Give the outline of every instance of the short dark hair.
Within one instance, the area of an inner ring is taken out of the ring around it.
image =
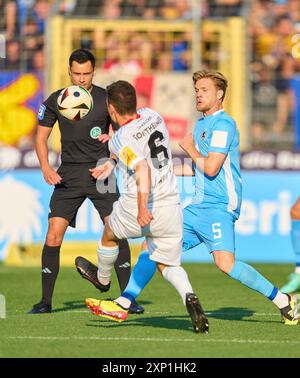
[[[109,104],[112,104],[120,115],[133,114],[136,112],[137,104],[137,100],[135,88],[127,81],[120,80],[111,84],[106,88],[107,92],[107,100]]]
[[[80,64],[86,63],[86,62],[90,61],[92,65],[93,68],[95,68],[95,66],[96,62],[95,57],[89,50],[80,48],[72,52],[72,53],[69,58],[69,64],[70,68],[72,66],[72,62],[74,61]]]

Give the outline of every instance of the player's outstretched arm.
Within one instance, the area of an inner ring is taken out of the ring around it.
[[[62,182],[62,178],[50,165],[48,159],[48,147],[47,142],[52,130],[52,128],[38,125],[37,132],[35,140],[35,147],[37,156],[39,160],[45,181],[50,185],[56,185]]]

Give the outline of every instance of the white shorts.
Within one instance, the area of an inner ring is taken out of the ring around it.
[[[137,221],[138,208],[135,205],[127,209],[120,201],[116,201],[113,206],[113,210],[109,218],[109,226],[118,239],[138,238],[144,236],[146,239],[151,260],[167,265],[174,266],[179,266],[181,263],[183,234],[182,217],[182,211],[179,204],[161,207],[150,210],[154,218],[147,227],[141,228]]]

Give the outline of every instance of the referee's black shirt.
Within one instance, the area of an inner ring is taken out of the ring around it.
[[[108,134],[111,121],[107,110],[106,99],[106,92],[103,88],[93,85],[91,92],[93,100],[93,109],[82,120],[72,121],[62,116],[58,110],[57,103],[57,99],[62,89],[52,93],[46,101],[41,105],[38,116],[40,126],[53,127],[56,121],[58,121],[61,135],[61,159],[62,163],[89,163],[94,162],[103,157],[107,157],[109,153],[107,144],[99,143],[98,136],[103,133]]]

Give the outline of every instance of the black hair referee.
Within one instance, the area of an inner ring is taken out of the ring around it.
[[[78,210],[86,198],[90,199],[97,210],[104,223],[112,211],[113,204],[119,197],[119,193],[110,193],[100,194],[96,188],[96,180],[91,176],[89,169],[95,167],[98,160],[109,156],[107,144],[103,144],[97,139],[100,134],[108,134],[111,121],[107,110],[105,89],[91,84],[95,73],[95,57],[89,50],[79,49],[73,52],[69,59],[69,73],[72,84],[81,86],[90,91],[95,106],[86,117],[78,121],[71,121],[63,117],[57,109],[57,99],[61,89],[55,92],[41,105],[38,116],[39,122],[36,138],[36,150],[45,181],[50,185],[55,186],[50,202],[48,221],[48,230],[42,253],[42,298],[40,302],[34,305],[29,313],[33,314],[50,313],[52,309],[52,298],[55,284],[59,270],[60,260],[60,250],[63,239],[68,226],[75,227]],[[120,243],[120,251],[118,259],[115,264],[115,268],[121,292],[125,289],[130,276],[130,252],[127,240]],[[48,151],[47,142],[56,121],[58,121],[61,135],[61,165],[57,171],[50,166],[48,159]],[[102,287],[97,278],[97,267],[83,258],[79,258],[76,262],[77,269],[82,276],[90,281],[101,291],[107,291],[109,287]],[[132,313],[141,313],[145,310],[135,303],[131,308]],[[85,264],[89,264],[88,271],[93,272],[92,276],[85,274]]]

